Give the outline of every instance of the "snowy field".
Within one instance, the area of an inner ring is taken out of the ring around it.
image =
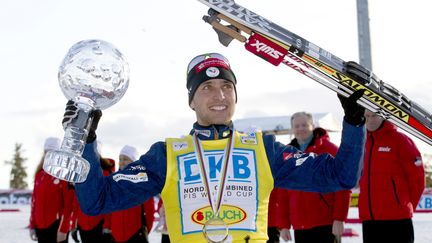
[[[27,226],[29,217],[30,209],[29,205],[15,206],[1,205],[0,209],[9,209],[7,208],[19,209],[19,212],[0,212],[0,243],[32,243],[29,237]],[[413,219],[415,231],[415,243],[428,243],[432,242],[432,213],[416,213]],[[342,241],[348,243],[358,243],[362,242],[361,237],[361,224],[347,224],[346,227],[350,228],[359,233],[359,237],[343,237]],[[160,243],[160,235],[152,231],[150,235],[150,243]],[[356,218],[358,214],[357,208],[351,208],[349,214],[349,218]],[[74,242],[73,240],[69,240],[70,243]]]

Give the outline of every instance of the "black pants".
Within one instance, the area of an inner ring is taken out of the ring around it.
[[[167,234],[162,234],[161,241],[161,243],[170,243],[169,235]]]
[[[280,241],[280,233],[278,229],[279,228],[273,227],[268,227],[268,233],[269,241],[268,239],[267,243],[279,243]]]
[[[148,243],[148,240],[147,235],[144,231],[146,230],[142,228],[140,228],[133,236],[126,241],[120,243]]]
[[[78,229],[82,243],[89,243],[104,242],[103,231],[103,226],[104,220],[101,220],[101,222],[91,230],[84,230],[79,227],[79,225],[78,224]]]
[[[377,220],[365,221],[362,223],[363,241],[365,243],[383,242],[402,243],[414,243],[414,233],[413,224],[411,219],[403,219],[401,220]]]
[[[38,237],[38,243],[57,243],[57,234],[60,222],[60,220],[56,220],[52,225],[45,229],[39,229],[37,228],[35,229],[37,237]],[[68,237],[66,237],[66,240],[61,242],[62,243],[67,243],[68,241]]]
[[[335,241],[335,237],[332,233],[332,225],[327,225],[325,226],[320,226],[309,229],[303,230],[294,230],[294,234],[295,242],[298,243],[334,243]]]

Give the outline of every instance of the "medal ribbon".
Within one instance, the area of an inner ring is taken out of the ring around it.
[[[210,182],[206,172],[204,161],[204,153],[201,142],[197,136],[197,133],[194,133],[192,137],[196,158],[200,166],[201,174],[203,178],[203,182],[207,192],[209,202],[212,208],[214,214],[213,217],[217,216],[221,207],[226,178],[227,176],[228,163],[232,156],[232,152],[234,143],[233,130],[229,136],[229,140],[225,149],[224,153],[222,169],[222,173],[220,178],[220,182],[218,190],[217,201],[215,206],[211,197]]]

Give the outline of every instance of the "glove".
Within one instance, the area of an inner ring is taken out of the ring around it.
[[[91,111],[90,116],[92,119],[92,123],[89,129],[89,132],[87,138],[86,143],[91,143],[95,141],[97,136],[96,135],[96,130],[98,126],[99,121],[102,115],[102,111],[100,109],[96,109]]]
[[[68,233],[64,233],[59,231],[58,233],[57,231],[57,242],[62,242],[66,240],[67,234]]]
[[[69,100],[66,105],[65,112],[63,117],[62,124],[63,128],[65,129],[77,118],[80,111],[80,108],[79,108],[77,103],[72,100]],[[95,141],[96,139],[96,130],[98,126],[99,121],[102,115],[102,111],[98,109],[90,111],[89,118],[92,118],[92,123],[90,126],[87,138],[86,143],[91,143]]]
[[[35,229],[29,229],[29,232],[31,240],[36,241],[38,240],[38,237],[37,237]]]
[[[285,241],[292,241],[292,236],[291,238],[290,230],[288,228],[285,228],[281,229],[280,233],[280,237]]]
[[[334,221],[332,227],[332,233],[336,236],[342,236],[342,235],[344,231],[344,223],[343,221],[335,220]]]
[[[344,110],[345,115],[344,117],[345,121],[352,125],[357,126],[364,124],[365,120],[364,115],[365,108],[356,103],[361,98],[365,91],[365,89],[360,89],[362,90],[358,90],[353,93],[347,98],[342,96],[343,95],[338,94],[338,97]]]
[[[341,102],[345,112],[345,120],[352,125],[360,125],[364,123],[364,109],[355,102],[364,94],[364,90],[362,91],[359,90],[355,92],[347,99],[339,95],[338,96]],[[370,83],[373,75],[369,70],[357,63],[353,61],[349,61],[344,63],[344,72],[349,76],[357,81],[366,85]]]
[[[371,79],[375,81],[376,81],[377,77],[367,69],[359,64],[353,61],[349,61],[345,63],[344,64],[344,72],[350,76],[350,77],[355,79],[355,80],[367,85],[371,82]]]

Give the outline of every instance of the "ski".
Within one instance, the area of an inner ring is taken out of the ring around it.
[[[358,103],[364,107],[379,114],[383,117],[402,129],[432,146],[432,114],[392,86],[382,81],[373,73],[355,62],[346,62],[332,53],[270,21],[250,10],[237,4],[232,0],[197,0],[211,8],[203,18],[204,21],[210,24],[217,33],[221,43],[226,47],[234,39],[244,43],[247,50],[276,66],[281,63],[320,83],[330,89],[344,96],[348,96],[356,90],[365,89],[365,93]],[[349,69],[351,75],[347,74]]]

